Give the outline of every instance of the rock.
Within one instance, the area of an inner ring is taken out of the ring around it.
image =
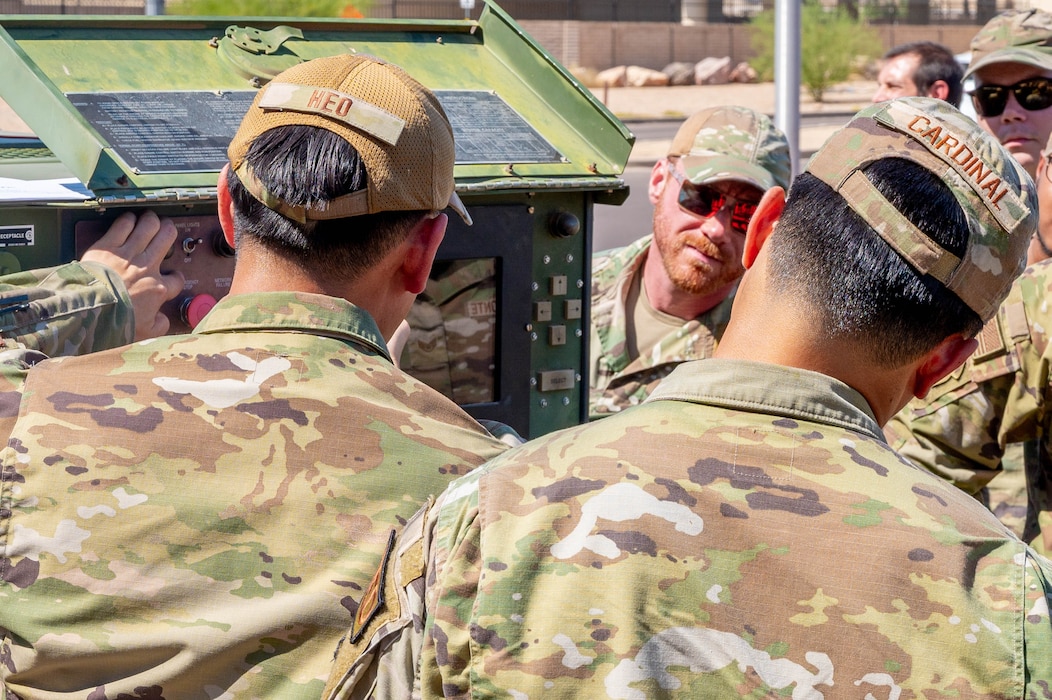
[[[667,65],[662,72],[669,77],[669,84],[675,86],[690,85],[694,85],[694,64],[683,62],[674,62]]]
[[[633,87],[664,86],[669,84],[669,77],[660,71],[637,66],[628,66],[626,70],[625,81],[625,85]]]
[[[694,74],[694,84],[699,85],[710,85],[725,84],[729,82],[730,66],[730,57],[716,58],[710,57],[702,60],[695,65]]]
[[[746,62],[741,62],[730,71],[728,78],[730,82],[743,83],[749,83],[756,82],[758,75],[757,71]]]
[[[627,67],[622,65],[613,67],[599,72],[596,77],[597,82],[599,86],[620,87],[626,86],[626,79]]]

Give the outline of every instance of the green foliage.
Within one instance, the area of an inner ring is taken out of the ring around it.
[[[801,11],[801,81],[814,101],[821,102],[825,91],[833,85],[849,79],[855,66],[861,61],[874,57],[881,49],[880,37],[864,22],[853,19],[843,10],[826,11],[817,0],[804,0]],[[756,55],[752,63],[762,80],[773,80],[775,53],[775,20],[773,10],[767,10],[757,15],[751,22],[751,43]]]
[[[345,12],[349,7],[353,7],[364,14],[365,3],[360,0],[167,0],[164,13],[171,15],[242,16],[335,17],[345,16]]]

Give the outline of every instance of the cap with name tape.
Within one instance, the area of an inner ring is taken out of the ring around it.
[[[259,91],[227,150],[232,169],[252,195],[268,207],[298,221],[332,219],[392,211],[440,211],[450,206],[470,225],[471,219],[456,192],[454,176],[455,149],[452,129],[446,115],[435,95],[397,66],[372,56],[348,54],[310,60],[283,71]],[[290,125],[314,126],[336,133],[353,146],[360,155],[368,176],[367,188],[314,206],[293,205],[270,194],[245,160],[251,143],[265,131]]]
[[[1025,264],[1027,248],[1037,223],[1037,197],[1034,182],[1005,148],[993,137],[945,101],[926,97],[908,97],[869,106],[854,116],[847,125],[836,132],[810,160],[805,170],[834,188],[906,262],[919,272],[934,277],[986,321],[993,316]],[[864,171],[868,164],[884,158],[903,158],[924,167],[945,182],[967,216],[969,232],[965,253],[959,257],[941,247],[899,212],[869,181]]]

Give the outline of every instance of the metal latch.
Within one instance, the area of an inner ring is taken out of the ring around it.
[[[233,25],[226,28],[224,37],[220,40],[211,42],[216,46],[218,55],[240,75],[248,79],[253,87],[259,87],[268,82],[281,72],[306,60],[297,54],[297,43],[306,41],[300,29],[285,25],[281,25],[265,31],[254,27],[245,27]]]

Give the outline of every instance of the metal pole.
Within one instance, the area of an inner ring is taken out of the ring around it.
[[[145,11],[145,15],[165,15],[164,0],[146,0]]]
[[[799,147],[800,111],[799,106],[801,61],[800,50],[801,3],[797,0],[775,0],[775,81],[776,97],[774,122],[785,133],[789,144],[794,176],[802,170]]]

